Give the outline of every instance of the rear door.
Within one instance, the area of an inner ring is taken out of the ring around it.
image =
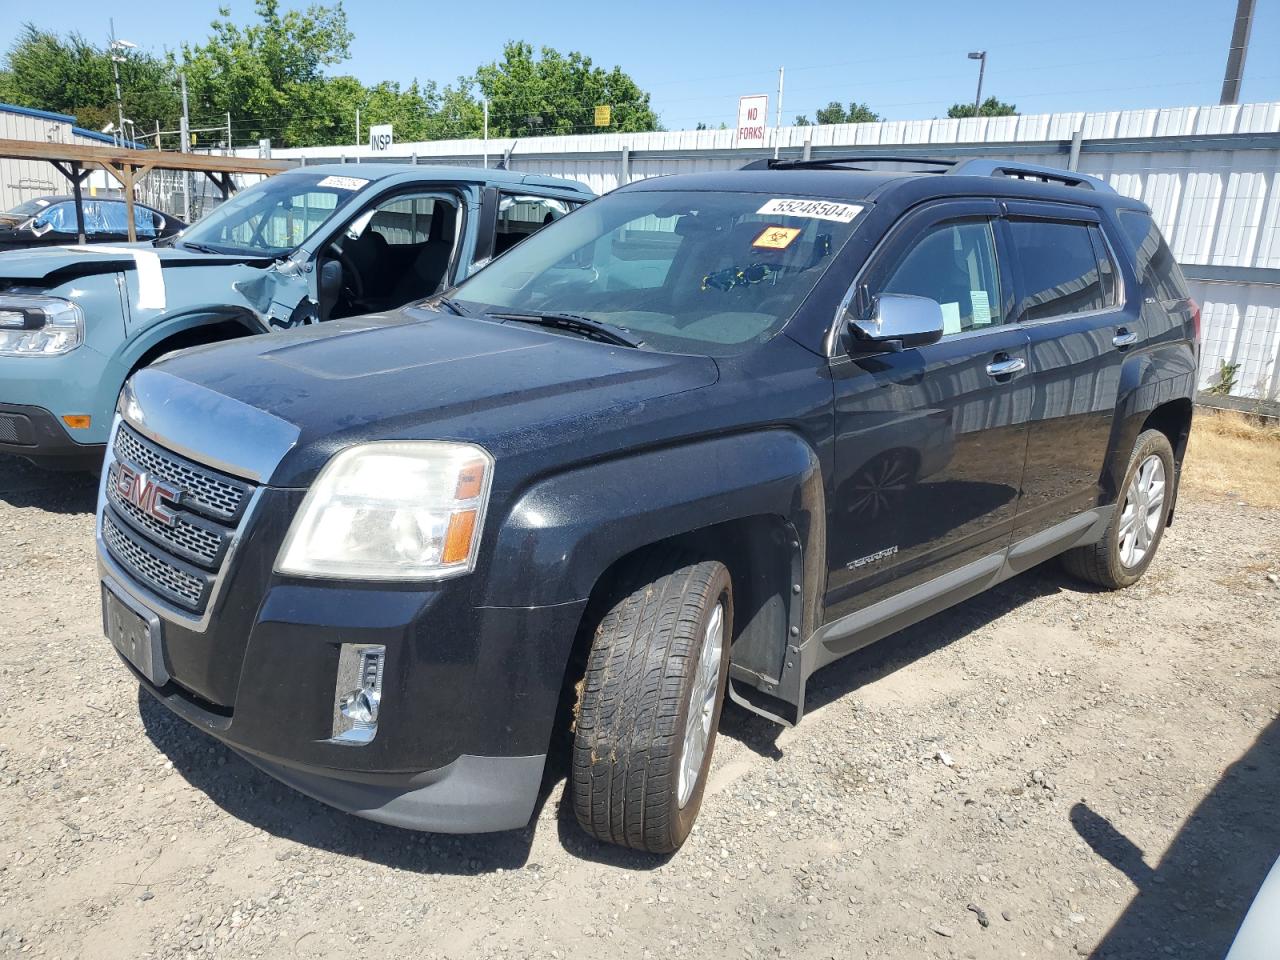
[[[1145,335],[1140,296],[1126,297],[1126,290],[1135,282],[1123,269],[1093,209],[1065,204],[1012,202],[1006,204],[1008,243],[1017,266],[1018,322],[1029,338],[1030,377],[1034,394],[1026,468],[1014,537],[1018,540],[1070,519],[1099,503],[1118,397],[1121,371],[1126,356],[1142,345]]]
[[[1026,372],[1027,332],[1013,321],[1013,291],[1004,262],[995,200],[938,202],[908,215],[891,231],[862,275],[865,298],[892,292],[927,297],[942,304],[945,333],[939,342],[923,347],[866,356],[839,354],[831,361],[835,395],[835,483],[830,506],[828,619],[834,619],[999,551],[1007,544],[1022,478],[1031,394]]]

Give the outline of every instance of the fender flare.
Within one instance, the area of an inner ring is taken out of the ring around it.
[[[221,308],[202,308],[166,317],[150,325],[126,346],[116,359],[126,372],[131,371],[147,353],[168,339],[202,328],[229,322],[240,323],[250,335],[268,330],[263,319],[251,309],[229,305]]]
[[[1125,359],[1121,369],[1118,386],[1116,412],[1102,482],[1109,501],[1117,497],[1128,462],[1128,456],[1147,417],[1159,407],[1174,400],[1193,399],[1195,394],[1196,362],[1193,347],[1184,340],[1155,346]]]
[[[579,466],[538,479],[522,489],[496,523],[497,537],[489,551],[488,575],[482,603],[487,606],[535,606],[576,602],[589,598],[600,576],[619,559],[643,547],[725,522],[760,516],[779,516],[795,531],[804,569],[804,625],[816,623],[825,575],[825,496],[822,470],[815,450],[797,433],[781,428],[712,437]]]

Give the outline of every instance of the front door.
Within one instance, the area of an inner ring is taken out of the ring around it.
[[[835,480],[830,512],[828,621],[1000,550],[1007,544],[1018,500],[1026,449],[1032,392],[1026,371],[1028,336],[1013,320],[1013,288],[1004,262],[995,201],[939,202],[907,216],[892,232],[863,274],[863,302],[885,292],[928,297],[942,305],[945,333],[939,342],[918,348],[867,355],[838,351],[832,362],[835,396]]]

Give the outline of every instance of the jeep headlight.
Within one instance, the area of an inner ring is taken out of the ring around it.
[[[493,469],[493,458],[483,449],[472,444],[438,441],[380,441],[355,446],[340,452],[325,466],[307,494],[281,548],[275,567],[278,572],[291,575],[379,580],[440,579],[467,573],[474,569]]]
[[[50,297],[18,295],[0,295],[0,356],[55,356],[64,354],[81,345],[84,338],[84,322],[81,307],[70,301]]]

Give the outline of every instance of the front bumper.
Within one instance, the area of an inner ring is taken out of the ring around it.
[[[76,440],[53,413],[42,407],[24,404],[0,403],[0,454],[10,454],[53,463],[63,462],[70,466],[79,466],[101,460],[104,448],[102,443],[81,443]]]
[[[125,659],[141,686],[178,716],[218,739],[274,778],[324,803],[368,819],[405,828],[443,832],[476,832],[519,828],[534,810],[562,690],[565,667],[585,602],[536,608],[473,608],[468,587],[461,581],[428,590],[396,590],[272,581],[265,591],[252,596],[238,572],[260,568],[250,542],[203,629],[173,618],[155,598],[100,553],[99,567],[104,583],[132,607],[145,609],[160,621],[164,684],[156,685]],[[385,645],[387,657],[377,734],[365,745],[334,741],[332,736],[339,648],[346,642]]]

